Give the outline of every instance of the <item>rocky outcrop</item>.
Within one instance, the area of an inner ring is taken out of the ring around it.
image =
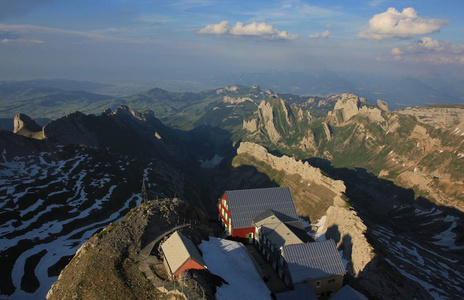
[[[354,94],[347,93],[343,93],[340,95],[328,97],[334,100],[337,99],[333,111],[329,112],[328,118],[332,119],[336,123],[344,123],[346,122],[358,113],[360,108],[362,104],[366,104],[366,100]]]
[[[219,94],[217,95],[227,92],[237,92],[239,88],[240,87],[233,85],[235,86],[229,86],[224,88],[218,89],[216,90],[216,94]]]
[[[17,114],[14,118],[13,122],[14,126],[13,133],[19,134],[28,137],[30,137],[38,139],[43,139],[42,128],[42,127],[38,125],[35,121],[28,116],[24,114]]]
[[[287,156],[277,157],[271,154],[262,146],[248,142],[242,142],[237,150],[237,155],[244,154],[251,155],[256,159],[265,163],[272,168],[278,171],[282,171],[289,175],[296,174],[302,177],[302,179],[313,182],[326,188],[335,193],[334,202],[345,202],[341,199],[341,195],[345,192],[346,188],[342,181],[332,179],[323,175],[319,169],[311,166],[308,162],[299,161]]]
[[[378,99],[376,103],[378,108],[382,111],[387,112],[391,111],[390,110],[388,104],[384,101],[383,101],[380,99]]]
[[[335,95],[328,98],[332,101],[336,100],[336,102],[333,110],[328,112],[327,119],[331,124],[338,125],[342,125],[348,122],[352,118],[357,115],[363,115],[367,117],[374,122],[380,122],[384,120],[381,114],[382,111],[378,108],[369,108],[367,105],[367,100],[354,94],[348,93],[343,93],[340,95]]]
[[[332,138],[332,135],[329,125],[325,122],[322,123],[322,124],[326,137],[326,138],[329,142]]]
[[[223,97],[223,101],[224,103],[237,104],[248,101],[253,102],[255,102],[249,97],[234,97],[226,95],[226,96]]]
[[[248,132],[252,133],[255,140],[269,142],[276,145],[287,148],[291,147],[295,147],[305,151],[310,149],[314,150],[314,136],[309,128],[309,124],[314,120],[309,111],[305,111],[298,107],[289,105],[282,99],[276,95],[272,95],[269,99],[261,101],[256,112],[252,115],[250,119],[243,121],[242,128]],[[291,143],[287,142],[291,139]]]
[[[258,109],[258,113],[259,117],[258,118],[260,122],[260,127],[261,127],[267,132],[267,136],[268,136],[271,142],[276,143],[280,141],[282,137],[277,130],[274,124],[274,117],[273,108],[272,104],[267,101],[263,100],[259,105]]]
[[[342,207],[331,206],[327,211],[325,224],[325,228],[327,228],[326,237],[336,241],[338,249],[343,250],[343,257],[349,261],[347,268],[352,275],[357,276],[363,271],[365,267],[375,256],[374,250],[367,240],[365,234],[367,228],[362,221],[357,215],[355,211]]]
[[[453,130],[456,135],[464,136],[464,105],[453,105],[455,106],[443,107],[438,106],[424,107],[409,107],[404,110],[398,110],[397,113],[411,115],[416,117],[419,122],[427,124],[435,127],[449,129]]]
[[[244,129],[249,132],[254,133],[258,131],[258,127],[259,121],[258,119],[252,119],[248,121],[247,120],[243,120],[243,129]]]

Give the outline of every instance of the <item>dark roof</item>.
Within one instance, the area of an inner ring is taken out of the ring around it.
[[[272,188],[225,191],[226,195],[233,228],[242,228],[251,227],[253,219],[265,211],[271,209],[276,212],[284,214],[291,218],[298,219],[298,217],[291,193],[289,187],[276,187]]]
[[[329,299],[334,300],[368,300],[368,298],[364,296],[364,295],[352,288],[348,285],[345,285],[342,289],[337,292],[334,296]]]
[[[345,273],[345,268],[333,240],[328,240],[321,242],[317,242],[297,244],[284,246],[282,249],[282,255],[286,260],[291,277],[294,284],[306,281],[325,278],[337,275],[341,275]]]

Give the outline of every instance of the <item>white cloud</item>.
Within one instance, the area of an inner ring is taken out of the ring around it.
[[[369,21],[369,27],[358,34],[358,37],[369,39],[379,39],[377,40],[392,38],[412,38],[416,35],[424,34],[428,34],[439,31],[444,26],[448,24],[448,20],[441,19],[425,18],[419,17],[414,8],[405,8],[400,12],[394,8],[391,7],[385,12],[373,16]]]
[[[297,38],[297,35],[290,34],[285,31],[280,31],[275,28],[271,25],[263,22],[262,23],[252,22],[246,25],[241,22],[237,22],[231,29],[229,26],[229,21],[223,21],[217,24],[208,24],[203,28],[196,32],[202,34],[230,35],[235,36],[243,36],[258,37],[263,39],[282,40],[291,40]]]
[[[40,44],[44,43],[44,41],[35,39],[26,39],[22,38],[14,39],[10,39],[4,38],[6,39],[1,39],[0,42],[2,44],[9,44],[13,43],[18,44]]]
[[[217,24],[209,24],[207,25],[203,28],[198,31],[199,34],[217,34],[219,35],[227,33],[229,29],[229,25],[228,27],[229,22],[227,21],[223,21]]]
[[[328,30],[326,30],[324,31],[312,34],[309,35],[309,38],[313,39],[324,38],[328,38],[330,34],[330,31]]]
[[[429,37],[425,37],[404,47],[397,47],[392,49],[391,53],[394,59],[413,62],[423,62],[435,64],[456,64],[454,63],[464,64],[464,44],[458,45],[454,45],[446,40],[434,40]]]
[[[21,36],[23,41],[23,42],[30,41],[35,43],[51,40],[56,41],[60,39],[62,43],[65,38],[68,38],[76,40],[80,43],[86,40],[100,42],[116,42],[136,44],[156,43],[156,41],[149,39],[113,36],[111,33],[121,32],[125,30],[121,28],[117,31],[113,29],[101,30],[95,32],[87,31],[78,31],[58,28],[39,26],[24,24],[16,24],[12,25],[0,23],[0,32],[8,32],[17,36]],[[7,37],[2,38],[0,35],[0,38],[10,40],[13,38]],[[7,44],[10,41],[6,41]]]

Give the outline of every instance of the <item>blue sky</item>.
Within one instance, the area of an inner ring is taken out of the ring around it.
[[[174,1],[136,0],[0,0],[0,79],[61,78],[110,81],[114,79],[135,81],[163,76],[186,79],[207,74],[213,76],[227,72],[265,72],[271,70],[306,72],[314,70],[325,70],[337,72],[365,72],[389,75],[433,76],[437,74],[447,74],[464,78],[464,22],[462,16],[464,1],[452,0],[391,1],[387,0],[339,1],[309,1],[297,0],[237,1],[188,0]]]

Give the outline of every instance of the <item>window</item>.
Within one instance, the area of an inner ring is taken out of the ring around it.
[[[327,294],[328,298],[329,297],[333,295],[333,291],[328,291]]]
[[[316,288],[320,288],[321,286],[321,281],[317,281],[316,284]]]
[[[335,281],[335,279],[329,279],[328,281],[329,285],[330,283],[334,283]]]

